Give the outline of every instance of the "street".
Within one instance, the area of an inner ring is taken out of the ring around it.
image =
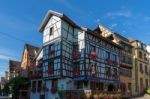
[[[0,96],[0,99],[12,99],[10,97],[6,96]]]

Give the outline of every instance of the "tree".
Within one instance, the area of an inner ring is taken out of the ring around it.
[[[16,77],[12,79],[4,86],[4,92],[8,94],[12,94],[12,96],[14,99],[18,99],[20,89],[24,88],[24,87],[28,86],[28,83],[26,82],[29,82],[29,79],[24,77]]]

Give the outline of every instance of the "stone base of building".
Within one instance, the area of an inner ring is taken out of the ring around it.
[[[58,91],[59,96],[64,98],[61,99],[121,99],[123,96],[123,94],[119,92],[107,92],[94,90],[90,91],[92,90],[69,90],[65,91]]]

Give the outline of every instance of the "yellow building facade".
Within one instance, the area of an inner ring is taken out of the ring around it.
[[[146,45],[141,42],[137,40],[130,39],[130,42],[134,48],[133,49],[133,62],[132,77],[132,95],[135,96],[143,94],[148,87],[149,85],[149,63],[147,55],[148,57],[148,53],[146,49]]]

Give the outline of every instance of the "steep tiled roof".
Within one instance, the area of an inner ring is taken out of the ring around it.
[[[34,57],[35,57],[40,49],[40,48],[29,44],[25,44],[25,46],[27,49],[29,56]]]
[[[52,15],[53,17],[53,15],[58,17],[66,21],[72,25],[72,26],[79,27],[78,25],[65,15],[66,14],[56,12],[51,10],[49,10],[46,15],[39,28],[39,32],[41,32],[45,29],[44,28],[51,17]]]

